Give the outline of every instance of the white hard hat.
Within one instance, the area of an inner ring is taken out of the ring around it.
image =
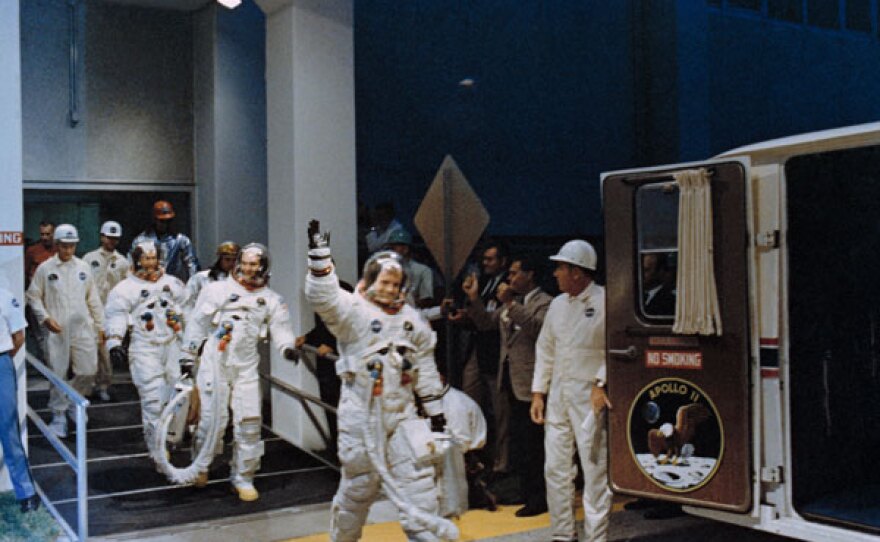
[[[556,255],[550,257],[550,260],[568,263],[591,270],[596,271],[597,255],[592,245],[586,241],[575,239],[564,244]]]
[[[122,233],[122,229],[120,224],[115,221],[107,221],[102,224],[100,231],[100,234],[108,237],[112,237],[116,238],[121,237]]]
[[[56,227],[54,231],[54,242],[71,243],[79,243],[79,237],[76,227],[70,224],[61,224]]]

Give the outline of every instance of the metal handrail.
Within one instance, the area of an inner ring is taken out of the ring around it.
[[[319,422],[315,414],[306,402],[314,403],[328,412],[334,414],[338,413],[336,407],[324,402],[317,396],[287,383],[271,375],[260,373],[260,377],[287,394],[296,398],[299,400],[304,410],[326,446],[330,446],[333,436],[327,434]],[[305,344],[297,349],[299,353],[306,352],[317,354],[317,348],[310,345]],[[300,359],[314,375],[316,368],[312,363],[308,363],[308,359],[300,355]],[[331,361],[337,360],[338,356],[332,354],[324,356],[324,358]]]
[[[34,483],[46,507],[59,523],[70,538],[85,541],[88,537],[88,495],[86,409],[91,403],[33,355],[26,351],[26,360],[44,376],[53,385],[67,395],[74,404],[76,409],[76,456],[68,448],[50,429],[31,406],[27,405],[27,415],[76,474],[77,480],[77,529],[76,533],[51,502],[45,493],[35,481]]]

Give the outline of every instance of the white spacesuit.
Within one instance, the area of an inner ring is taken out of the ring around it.
[[[158,266],[158,248],[153,242],[147,241],[136,246],[132,253],[132,273],[109,292],[105,310],[107,346],[114,363],[124,363],[126,358],[122,343],[127,328],[131,324],[131,335],[128,353],[132,378],[140,396],[145,440],[149,451],[153,454],[153,443],[157,421],[179,375],[180,343],[183,323],[181,305],[185,296],[183,283],[175,277],[165,273]]]
[[[26,295],[29,304],[37,320],[49,330],[47,344],[50,363],[54,372],[66,380],[70,371],[74,377],[68,382],[80,393],[85,395],[91,392],[97,367],[97,348],[103,325],[103,308],[89,265],[74,255],[79,238],[74,225],[62,224],[55,229],[54,237],[59,252],[38,266]],[[52,387],[48,405],[54,415],[51,428],[56,435],[64,438],[68,432],[64,413],[71,405],[65,394]]]
[[[231,277],[208,285],[202,290],[187,326],[184,343],[185,355],[195,358],[204,341],[196,381],[200,396],[200,421],[195,437],[195,449],[213,444],[218,452],[228,419],[228,409],[232,407],[234,444],[231,462],[231,481],[241,500],[254,501],[260,496],[253,485],[253,478],[259,467],[264,448],[261,438],[261,401],[258,368],[259,363],[258,342],[269,334],[275,347],[288,359],[296,359],[294,348],[295,336],[291,325],[288,308],[280,295],[267,287],[269,262],[269,254],[264,246],[253,243],[242,248]],[[207,482],[207,468],[200,473],[195,485],[202,486]],[[220,412],[217,421],[212,417],[212,412]],[[216,432],[216,439],[208,438]]]
[[[462,391],[452,387],[447,384],[442,393],[443,410],[447,421],[447,429],[457,443],[461,446],[464,451],[470,451],[480,449],[485,445],[487,436],[487,424],[481,408],[472,398]]]
[[[414,393],[418,396],[435,432],[443,428],[442,386],[433,357],[436,339],[432,330],[411,306],[404,304],[406,279],[399,256],[392,252],[377,252],[366,262],[364,276],[355,294],[341,289],[331,264],[325,236],[318,233],[317,222],[310,225],[310,274],[306,277],[305,296],[338,340],[339,359],[335,368],[342,381],[341,397],[338,408],[338,447],[343,476],[332,504],[331,540],[338,542],[358,540],[370,506],[382,489],[400,509],[401,524],[410,540],[431,541],[443,538],[457,538],[457,530],[452,523],[437,516],[439,509],[432,462],[416,459],[412,444],[414,437],[407,428],[419,428]]]
[[[184,304],[184,309],[186,315],[194,308],[199,295],[201,291],[206,285],[226,278],[233,269],[238,253],[240,249],[239,245],[231,241],[226,241],[218,245],[216,252],[217,259],[210,269],[200,271],[190,277],[186,284],[186,300]]]

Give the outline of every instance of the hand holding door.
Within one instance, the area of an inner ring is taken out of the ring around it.
[[[612,409],[612,405],[603,386],[599,386],[594,384],[591,390],[591,395],[590,399],[593,412],[598,416],[605,408]]]

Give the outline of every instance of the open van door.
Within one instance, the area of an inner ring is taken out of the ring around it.
[[[749,221],[747,197],[748,159],[718,161],[607,173],[602,176],[607,274],[607,304],[608,392],[614,408],[609,412],[609,469],[611,484],[615,492],[743,513],[752,507],[752,456],[750,375],[749,272]],[[708,298],[677,289],[690,264],[682,261],[678,231],[685,226],[692,236],[704,236],[706,261],[714,268],[714,289],[717,294],[716,311],[720,333],[673,332],[677,314],[696,304],[712,302]],[[680,212],[691,200],[681,198],[680,180],[692,172],[700,172],[710,187],[711,196],[706,195],[707,223],[680,225]]]

